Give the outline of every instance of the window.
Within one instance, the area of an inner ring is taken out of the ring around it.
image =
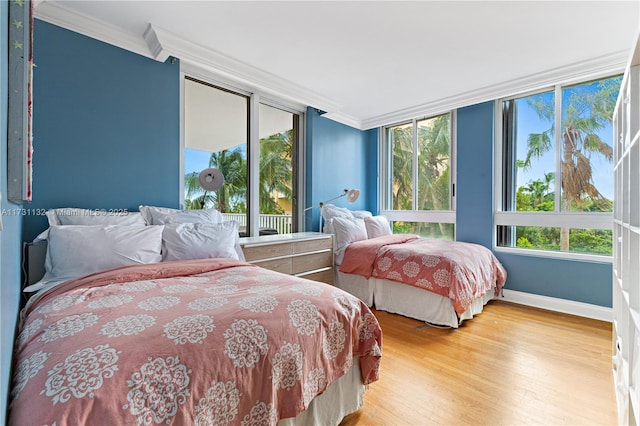
[[[597,255],[612,255],[613,168],[612,131],[611,121],[621,79],[617,76],[600,80],[567,86],[557,86],[549,90],[522,97],[504,100],[500,103],[502,124],[501,176],[496,179],[501,182],[501,205],[496,216],[497,246],[570,253],[583,253]]]
[[[383,182],[382,213],[389,218],[396,233],[413,233],[428,237],[453,239],[455,218],[453,193],[454,183],[451,177],[456,175],[452,172],[454,146],[452,134],[452,112],[438,116],[421,119],[386,127],[383,134],[383,159],[382,170]]]
[[[184,153],[184,204],[186,209],[217,208],[227,220],[237,220],[241,225],[241,233],[250,235],[251,217],[258,217],[256,234],[290,233],[296,229],[295,204],[297,185],[297,161],[300,115],[296,113],[259,101],[259,97],[242,94],[186,77],[184,81],[185,146]],[[211,166],[221,171],[226,179],[223,185],[216,193],[205,193],[197,182],[200,171]],[[256,143],[251,142],[252,128],[258,129]],[[252,165],[251,156],[257,156],[256,165]],[[251,176],[257,177],[253,183]],[[252,202],[256,209],[251,208]]]
[[[247,190],[248,118],[249,98],[241,95],[189,79],[185,79],[185,149],[184,153],[185,169],[185,188],[184,203],[186,209],[215,208],[223,213],[246,216],[247,206]],[[200,171],[211,166],[221,171],[226,179],[224,185],[214,193],[204,193],[198,182],[198,175]],[[242,217],[239,222],[246,223],[246,217]]]
[[[263,233],[271,233],[275,231],[279,233],[292,233],[293,220],[293,196],[295,192],[295,172],[298,132],[298,115],[264,104],[260,104],[260,138],[259,181],[260,225]]]

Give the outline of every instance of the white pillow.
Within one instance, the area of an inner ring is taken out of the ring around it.
[[[321,215],[325,222],[322,232],[328,234],[335,234],[332,223],[332,219],[336,217],[350,218],[354,217],[352,213],[348,208],[338,207],[332,204],[324,204],[321,209]]]
[[[49,229],[47,253],[45,260],[45,275],[40,281],[24,289],[25,292],[34,292],[49,284],[59,283],[93,273],[122,266],[160,262],[162,258],[161,252],[163,226],[132,226],[110,225],[106,226],[90,225],[53,225]]]
[[[125,209],[104,210],[94,209],[68,208],[58,208],[54,209],[49,209],[46,214],[50,226],[59,225],[100,225],[104,226],[111,225],[135,225],[144,226],[146,223],[141,213],[137,212],[130,212]]]
[[[350,212],[354,215],[352,216],[358,218],[363,218],[372,217],[373,215],[370,211],[362,210],[354,210]]]
[[[154,221],[160,221],[165,224],[170,222],[177,223],[209,223],[214,224],[223,222],[223,217],[216,209],[209,209],[207,210],[184,210],[175,212],[167,215],[162,218],[154,219]]]
[[[170,221],[182,223],[194,223],[198,222],[207,223],[220,223],[224,220],[222,215],[217,209],[195,210],[183,210],[164,207],[147,206],[141,205],[139,209],[147,224],[152,225],[161,225],[165,223],[169,220],[168,217],[171,217]]]
[[[164,225],[163,242],[164,247],[163,260],[182,260],[216,258],[244,259],[239,243],[239,223],[234,220],[217,224],[203,223],[182,223],[170,222]]]
[[[391,226],[388,220],[385,216],[379,215],[378,216],[366,217],[365,216],[364,221],[368,237],[369,238],[373,238],[392,234]]]
[[[347,246],[354,242],[368,239],[364,220],[360,218],[353,218],[335,217],[331,220],[335,235],[335,264],[339,266],[342,262],[344,256],[344,252]]]
[[[354,217],[352,212],[346,208],[336,206],[332,204],[323,204],[321,209],[321,213],[323,217],[327,221],[335,217],[346,217],[350,218]]]

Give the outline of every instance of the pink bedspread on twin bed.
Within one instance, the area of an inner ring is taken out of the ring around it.
[[[373,277],[404,283],[430,291],[449,298],[457,314],[461,316],[476,298],[484,295],[494,287],[497,296],[506,280],[507,272],[490,250],[483,246],[471,243],[423,238],[413,235],[396,234],[355,242],[346,247],[344,258],[339,271],[361,275],[366,278]]]
[[[232,260],[210,259],[125,267],[95,274],[59,285],[28,304],[15,347],[16,364],[9,416],[9,425],[154,424],[276,424],[278,419],[293,417],[305,410],[311,400],[352,367],[353,357],[360,357],[363,384],[377,381],[381,354],[381,329],[368,307],[354,297],[332,286],[282,274]]]

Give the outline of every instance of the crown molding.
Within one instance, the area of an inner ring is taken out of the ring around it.
[[[150,23],[143,36],[148,48],[156,60],[164,61],[171,56],[178,58],[183,62],[205,69],[215,74],[239,83],[243,86],[299,103],[329,111],[339,111],[341,107],[338,103],[314,91],[290,81],[214,50],[185,39]]]
[[[628,61],[629,52],[626,50],[584,61],[519,78],[483,88],[461,93],[450,97],[362,120],[361,130],[365,130],[424,116],[440,114],[454,109],[541,89],[550,86],[599,78],[604,76],[623,72]]]
[[[128,33],[122,29],[71,9],[57,2],[50,2],[46,0],[37,0],[34,16],[41,20],[155,60],[163,62],[172,56],[212,74],[237,83],[243,88],[260,91],[281,99],[318,108],[327,111],[337,112],[342,108],[340,104],[316,92],[213,50],[184,39],[161,28],[150,24],[143,35]],[[345,122],[351,123],[355,121],[344,118]]]
[[[465,92],[435,101],[360,120],[341,111],[342,105],[331,99],[307,88],[205,47],[179,37],[150,23],[143,35],[128,33],[121,28],[70,9],[59,3],[45,0],[35,0],[34,14],[36,18],[98,40],[162,62],[172,56],[202,70],[204,74],[220,77],[238,84],[241,88],[262,92],[283,100],[317,108],[327,112],[324,117],[361,130],[366,130],[399,122],[414,118],[439,114],[458,108],[537,90],[560,83],[592,79],[623,71],[628,61],[628,51],[622,51],[478,89]]]
[[[144,40],[140,35],[126,32],[121,28],[106,23],[84,14],[79,13],[68,8],[57,2],[52,2],[44,0],[34,4],[34,16],[41,20],[70,30],[95,39],[150,58],[152,57],[148,47]]]

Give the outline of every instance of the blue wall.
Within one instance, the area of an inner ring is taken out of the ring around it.
[[[462,241],[469,241],[492,247],[493,241],[493,183],[494,163],[493,144],[494,102],[485,103],[459,109],[457,113],[457,209],[456,238]],[[612,265],[608,263],[600,263],[548,258],[501,252],[495,253],[508,272],[507,289],[608,307],[612,307]]]
[[[180,78],[178,61],[161,63],[36,19],[34,37],[34,59],[37,66],[34,75],[34,161],[32,208],[74,207],[137,210],[139,203],[178,207],[180,196],[179,180],[180,162]],[[24,238],[30,241],[47,226],[46,217],[25,217]]]
[[[334,204],[352,209],[363,209],[377,212],[378,207],[378,130],[361,131],[323,117],[313,108],[308,108],[306,116],[307,120],[306,149],[306,208],[341,194],[343,190],[356,188],[361,191],[359,199],[350,205],[344,198],[335,200]],[[319,208],[314,208],[306,213],[305,225],[306,231],[317,231],[319,224]]]
[[[6,424],[6,405],[9,392],[11,366],[14,335],[20,301],[20,293],[21,271],[20,267],[21,251],[21,238],[22,216],[7,212],[20,212],[21,206],[6,202],[7,186],[7,180],[6,176],[7,164],[6,152],[7,148],[8,64],[8,2],[0,0],[0,132],[0,191],[3,197],[1,202],[3,229],[0,233],[0,376],[0,424]]]
[[[581,302],[607,307],[612,307],[612,265],[608,263],[599,263],[536,257],[497,252],[497,256],[509,273],[507,288],[512,290]]]

